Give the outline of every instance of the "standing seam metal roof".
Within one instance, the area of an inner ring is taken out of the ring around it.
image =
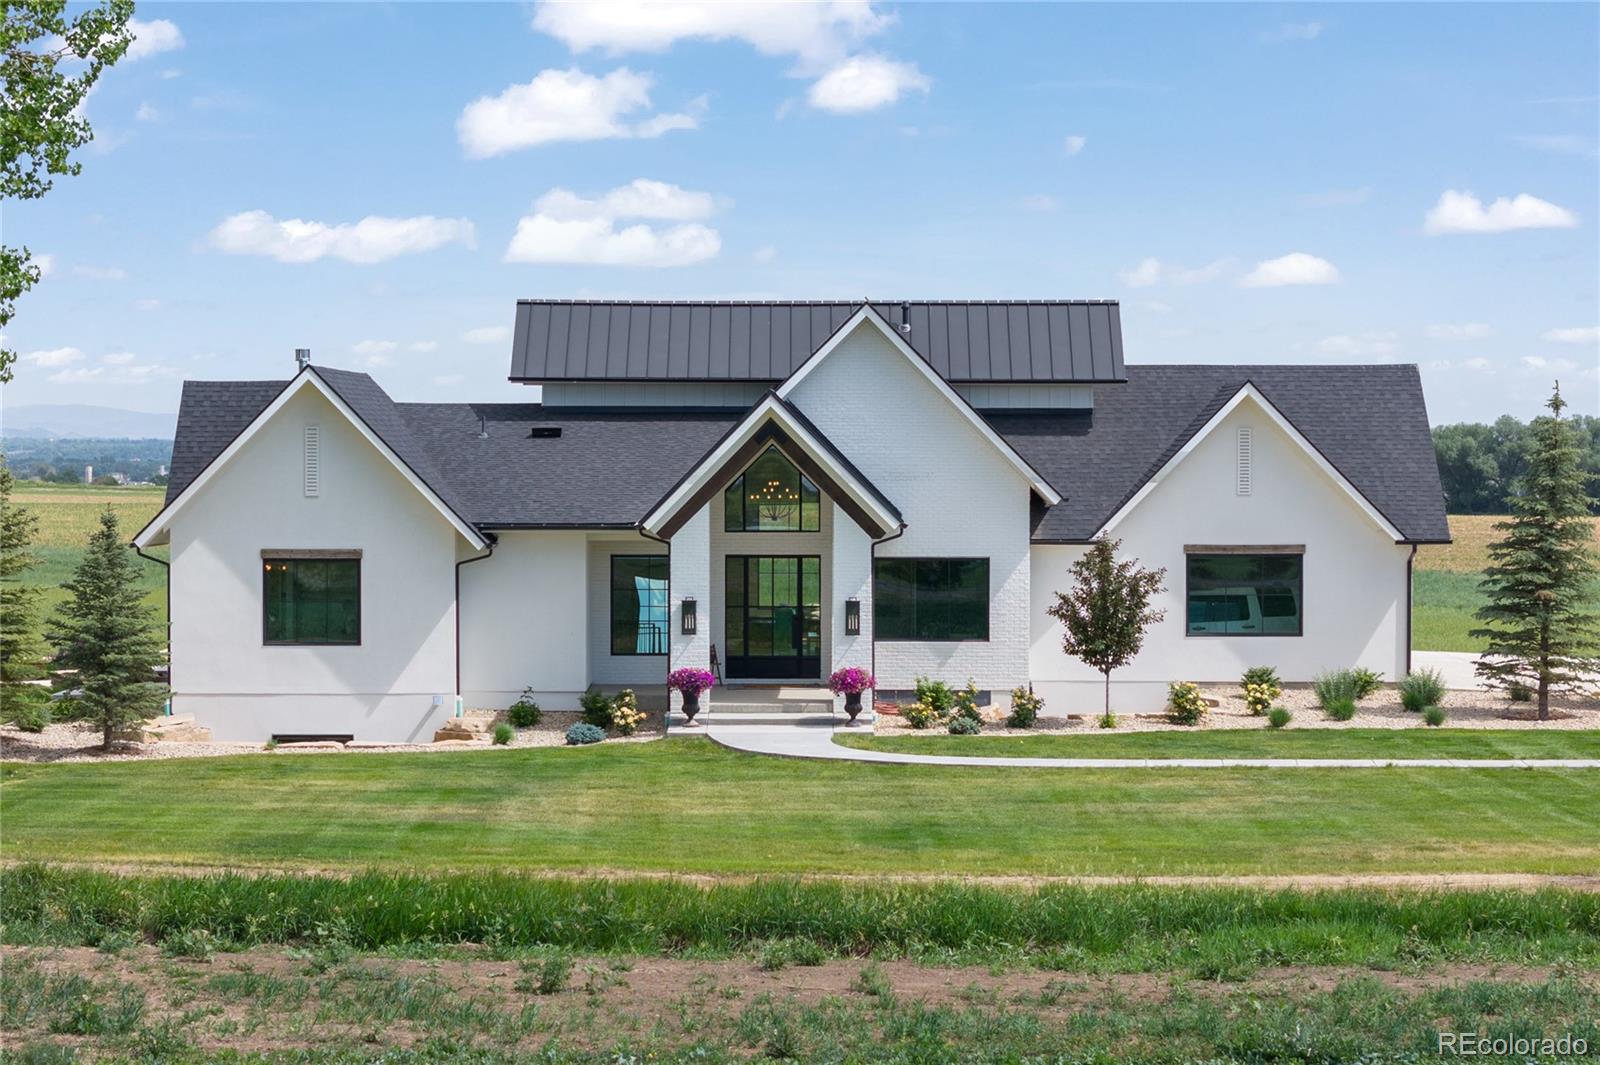
[[[788,377],[862,306],[862,302],[731,302],[525,301],[518,303],[509,378],[518,381],[780,381]],[[871,301],[871,306],[893,326],[911,325],[905,339],[943,378],[960,383],[1002,382],[1108,382],[1125,380],[1119,306],[1115,301]]]

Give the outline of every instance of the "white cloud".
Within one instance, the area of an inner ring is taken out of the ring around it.
[[[1341,356],[1376,356],[1394,354],[1398,349],[1397,334],[1391,331],[1369,332],[1353,335],[1338,335],[1325,338],[1317,343],[1317,349],[1321,354]]]
[[[1479,339],[1489,336],[1493,330],[1487,323],[1470,323],[1454,324],[1442,323],[1428,325],[1425,329],[1425,335],[1432,340],[1459,341]]]
[[[437,350],[439,346],[438,342],[432,340],[414,341],[408,345],[408,350],[419,353],[430,353]]]
[[[1462,364],[1464,367],[1481,373],[1489,374],[1493,373],[1492,365],[1489,359],[1482,357],[1475,357],[1465,360]]]
[[[298,219],[277,220],[261,209],[231,215],[212,230],[208,237],[212,247],[227,254],[266,256],[287,263],[303,263],[329,256],[351,262],[371,264],[404,255],[430,251],[452,243],[475,247],[475,230],[470,220],[432,217],[392,218],[369,216],[356,223],[329,224]]]
[[[509,327],[503,326],[484,326],[467,330],[460,337],[465,342],[475,344],[488,344],[497,343],[510,339],[511,331]]]
[[[79,265],[72,267],[72,272],[75,276],[90,280],[103,281],[121,281],[126,279],[128,275],[122,268],[114,266]]]
[[[1312,40],[1318,38],[1324,28],[1324,23],[1314,21],[1299,23],[1287,23],[1273,29],[1257,33],[1257,39],[1265,43],[1275,43]]]
[[[1563,358],[1556,358],[1552,359],[1541,356],[1534,355],[1521,357],[1520,361],[1523,366],[1531,370],[1561,372],[1566,372],[1576,368],[1576,364],[1570,360]]]
[[[807,98],[813,107],[836,113],[859,113],[895,103],[903,94],[914,91],[927,93],[932,81],[913,64],[894,60],[882,55],[867,53],[848,58],[831,68],[810,87]]]
[[[133,40],[123,58],[130,62],[136,61],[166,52],[184,48],[185,41],[179,27],[169,20],[161,19],[146,21],[134,18],[127,23],[133,34]]]
[[[131,364],[136,361],[137,356],[132,352],[123,351],[122,352],[109,353],[101,357],[101,362],[107,365],[114,365],[118,366]]]
[[[24,354],[22,360],[43,368],[51,368],[64,366],[81,361],[85,358],[84,353],[76,347],[67,346],[61,348],[35,351]]]
[[[1358,188],[1348,189],[1333,189],[1301,196],[1299,200],[1303,206],[1317,208],[1326,208],[1364,204],[1371,198],[1372,190],[1369,185]]]
[[[1119,271],[1118,278],[1129,287],[1146,287],[1164,282],[1185,285],[1200,284],[1215,280],[1231,266],[1232,260],[1225,258],[1216,260],[1201,267],[1189,268],[1163,261],[1153,257],[1147,257],[1131,269]]]
[[[382,356],[390,354],[398,350],[400,344],[391,340],[364,339],[353,345],[351,350],[356,354],[370,356]]]
[[[175,371],[165,365],[149,363],[137,363],[135,354],[128,352],[116,352],[102,357],[100,365],[91,367],[77,366],[61,370],[49,376],[51,382],[59,384],[86,384],[137,385],[172,376]]]
[[[1541,335],[1542,340],[1554,342],[1576,344],[1593,344],[1600,343],[1600,326],[1557,328],[1548,330]]]
[[[1592,138],[1574,134],[1519,135],[1515,140],[1525,146],[1549,152],[1586,158],[1595,158],[1600,152]]]
[[[31,255],[30,261],[39,271],[41,279],[50,276],[55,272],[56,264],[56,258],[55,254],[41,253]]]
[[[162,118],[160,111],[147,101],[140,104],[135,114],[136,121],[145,122],[156,122]]]
[[[1322,258],[1302,252],[1294,252],[1275,259],[1262,261],[1248,274],[1240,280],[1239,284],[1244,287],[1275,287],[1291,285],[1322,284],[1335,284],[1341,280],[1339,272],[1333,264]]]
[[[753,260],[759,263],[769,263],[775,260],[778,255],[777,249],[771,245],[764,245],[756,249],[752,256]]]
[[[482,158],[550,142],[636,137],[652,138],[677,129],[694,129],[699,125],[696,112],[705,110],[705,96],[694,101],[689,112],[642,117],[633,115],[649,106],[652,76],[620,68],[598,78],[575,68],[564,70],[546,69],[527,83],[512,85],[496,96],[484,96],[467,105],[457,120],[457,136],[468,158]]]
[[[1427,212],[1424,223],[1424,232],[1430,235],[1462,233],[1494,233],[1533,228],[1571,228],[1578,224],[1577,217],[1567,209],[1525,193],[1510,198],[1500,197],[1487,206],[1470,192],[1447,190],[1441,196],[1437,204]]]
[[[1055,197],[1044,194],[1035,194],[1023,197],[1019,204],[1023,210],[1039,213],[1051,213],[1058,210],[1059,204]]]
[[[715,257],[722,247],[717,231],[695,221],[711,215],[717,201],[707,193],[691,191],[663,182],[639,179],[589,200],[560,187],[549,191],[534,204],[534,212],[521,218],[504,257],[507,262],[558,263],[652,267],[685,266]],[[680,223],[659,228],[639,223],[618,229],[617,220],[640,218]]]
[[[1076,156],[1085,148],[1087,141],[1086,137],[1079,135],[1071,135],[1066,138],[1063,149],[1068,156]]]

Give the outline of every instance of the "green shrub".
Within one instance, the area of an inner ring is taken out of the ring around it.
[[[955,694],[945,681],[935,681],[919,676],[914,680],[916,700],[930,708],[937,718],[944,718],[952,709],[955,702]]]
[[[1442,704],[1446,691],[1442,675],[1435,669],[1424,669],[1410,673],[1398,684],[1401,703],[1406,710],[1412,712],[1422,712],[1425,708]]]
[[[913,703],[903,705],[899,710],[909,727],[920,730],[925,729],[942,719],[943,715],[926,703],[919,700]]]
[[[1281,705],[1272,707],[1267,716],[1269,727],[1273,729],[1281,729],[1288,725],[1292,718],[1291,712]]]
[[[970,677],[967,685],[960,691],[955,694],[952,715],[969,718],[981,723],[981,717],[979,713],[978,702],[979,695],[974,682]]]
[[[1275,670],[1271,667],[1253,667],[1245,671],[1241,683],[1247,710],[1253,715],[1260,715],[1265,713],[1282,693],[1282,685]]]
[[[519,729],[536,727],[542,718],[542,709],[532,697],[532,687],[525,689],[521,697],[507,709],[507,720],[511,726]]]
[[[1430,705],[1422,711],[1423,722],[1429,727],[1438,727],[1444,724],[1446,720],[1446,713],[1443,708],[1437,705]]]
[[[502,722],[495,725],[492,735],[492,744],[499,746],[509,745],[515,735],[515,731],[510,724]]]
[[[598,743],[604,740],[605,736],[604,731],[598,726],[585,722],[572,725],[565,733],[565,740],[568,745],[584,745]]]
[[[611,698],[596,690],[589,690],[580,697],[581,717],[583,722],[602,730],[611,726],[613,713],[613,702]]]
[[[1011,692],[1011,711],[1006,721],[1009,728],[1033,728],[1044,705],[1044,700],[1035,694],[1030,687],[1018,687]]]
[[[1531,686],[1521,681],[1513,681],[1508,685],[1507,692],[1510,700],[1514,702],[1529,702],[1533,700],[1535,692]]]
[[[1356,701],[1352,698],[1347,696],[1334,699],[1322,708],[1330,719],[1342,722],[1351,720],[1354,716],[1356,711]]]
[[[9,721],[18,730],[30,733],[39,733],[53,720],[48,692],[34,685],[7,686],[3,689],[4,711],[3,720]]]
[[[1247,687],[1252,684],[1265,684],[1277,687],[1281,692],[1281,681],[1274,667],[1260,666],[1247,669],[1241,678],[1241,687]]]
[[[1201,695],[1198,684],[1190,682],[1176,682],[1169,685],[1169,693],[1167,716],[1172,723],[1183,725],[1197,725],[1202,721],[1209,707]]]
[[[1320,706],[1326,711],[1332,703],[1342,700],[1356,701],[1358,697],[1357,692],[1357,682],[1352,672],[1348,670],[1320,673],[1312,680],[1313,690]]]
[[[611,712],[612,725],[621,736],[633,736],[646,715],[638,708],[636,695],[632,689],[625,689],[618,694],[612,705]]]
[[[522,962],[520,967],[524,975],[514,986],[518,992],[544,995],[559,993],[569,985],[573,964],[572,956],[565,951],[554,950],[546,953],[539,959]]]
[[[974,717],[958,714],[951,717],[948,726],[949,733],[953,735],[973,735],[981,733],[982,729],[981,721]]]
[[[1355,686],[1355,697],[1357,701],[1368,697],[1380,689],[1383,681],[1382,674],[1365,668],[1359,668],[1349,671]]]
[[[1105,729],[1115,729],[1117,726],[1117,720],[1115,714],[1109,711],[1105,711],[1097,720],[1098,727]]]

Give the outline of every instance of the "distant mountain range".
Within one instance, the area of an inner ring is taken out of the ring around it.
[[[175,431],[176,413],[153,413],[86,405],[56,404],[7,406],[0,414],[0,435],[10,438],[53,439],[82,437],[106,439],[123,438],[172,440]]]

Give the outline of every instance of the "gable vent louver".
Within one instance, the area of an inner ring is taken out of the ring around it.
[[[304,496],[310,498],[318,497],[320,493],[320,427],[316,425],[305,425],[303,437],[303,488]]]
[[[1236,494],[1240,496],[1251,496],[1253,488],[1253,430],[1249,427],[1239,427],[1237,431],[1237,451]]]

